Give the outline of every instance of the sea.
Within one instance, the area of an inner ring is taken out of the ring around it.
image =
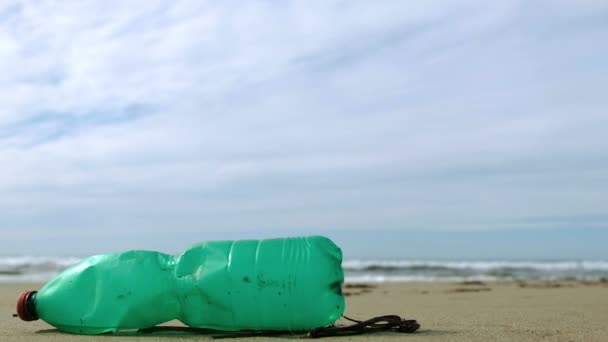
[[[603,280],[608,279],[608,260],[411,260],[389,259],[347,259],[342,263],[345,274],[345,281],[351,283],[420,282],[498,281],[525,280]],[[78,257],[20,256],[0,256],[0,282],[7,283],[32,282],[46,282],[68,267],[83,259]]]

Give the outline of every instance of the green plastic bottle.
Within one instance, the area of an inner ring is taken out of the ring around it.
[[[64,271],[38,291],[27,291],[20,296],[17,306],[18,315],[25,320],[41,319],[63,331],[80,334],[100,334],[119,330],[148,328],[176,318],[191,327],[229,331],[248,330],[275,330],[304,331],[333,324],[345,310],[345,301],[341,291],[343,277],[341,250],[327,237],[313,236],[309,237],[260,240],[216,241],[197,244],[178,256],[149,251],[134,251],[90,257]]]

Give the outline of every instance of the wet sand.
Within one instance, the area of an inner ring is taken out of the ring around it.
[[[328,338],[337,341],[543,341],[608,341],[608,282],[588,282],[565,281],[561,282],[461,283],[453,284],[417,283],[347,286],[344,291],[347,296],[347,316],[359,319],[388,314],[395,314],[420,321],[422,328],[416,334],[382,333],[350,337]],[[66,341],[148,341],[212,340],[210,336],[197,335],[181,332],[163,332],[144,334],[132,332],[99,336],[82,336],[60,333],[42,321],[24,322],[14,317],[16,298],[24,290],[37,289],[40,285],[22,284],[0,284],[0,341],[7,342],[39,341],[43,342]],[[255,341],[300,339],[299,335],[279,337],[251,337],[221,340]],[[171,322],[174,326],[180,322]]]

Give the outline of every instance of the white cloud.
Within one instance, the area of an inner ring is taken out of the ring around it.
[[[479,1],[410,3],[402,2],[216,2],[182,1],[109,2],[17,1],[0,6],[0,217],[0,229],[121,231],[125,226],[149,230],[227,228],[420,228],[461,229],[502,228],[501,222],[520,217],[605,213],[606,189],[605,91],[608,81],[605,66],[608,50],[599,43],[607,30],[605,4],[590,1],[572,8],[567,2],[485,4]]]

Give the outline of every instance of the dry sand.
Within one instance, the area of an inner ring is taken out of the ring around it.
[[[349,287],[345,289],[347,295],[347,315],[354,318],[366,318],[386,314],[396,314],[418,320],[422,325],[421,331],[414,334],[382,333],[350,337],[328,338],[337,341],[555,341],[608,341],[608,284],[604,282],[589,283],[579,282],[547,283],[426,284],[387,284],[369,288]],[[176,332],[164,333],[93,336],[83,336],[63,334],[41,321],[27,323],[13,317],[17,295],[27,289],[37,289],[37,285],[0,284],[0,342],[53,341],[148,341],[211,340],[210,337]],[[292,340],[298,337],[258,337],[233,339],[239,341]]]

